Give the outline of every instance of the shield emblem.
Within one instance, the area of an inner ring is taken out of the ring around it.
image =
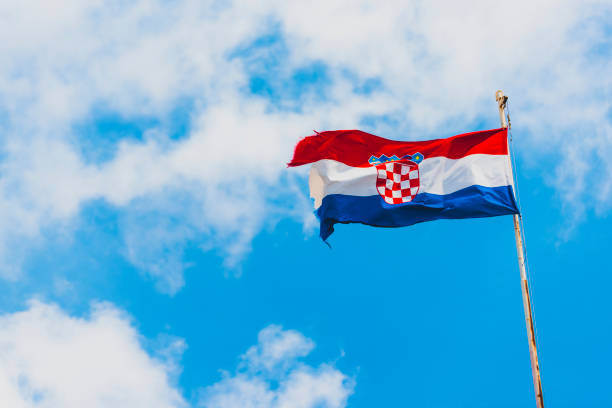
[[[399,160],[376,165],[377,171],[377,176],[376,187],[378,192],[388,204],[398,204],[410,202],[418,193],[420,185],[419,171],[418,164],[410,160]]]

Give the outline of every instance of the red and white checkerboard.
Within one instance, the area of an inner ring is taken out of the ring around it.
[[[410,202],[419,191],[420,182],[418,165],[414,162],[405,160],[406,161],[384,163],[376,166],[378,175],[377,178],[377,190],[384,199],[387,204],[397,204]]]

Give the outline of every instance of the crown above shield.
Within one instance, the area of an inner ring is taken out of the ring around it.
[[[417,152],[411,155],[406,155],[399,157],[396,155],[388,156],[383,154],[379,157],[372,155],[368,160],[369,164],[374,166],[377,165],[389,162],[401,161],[402,160],[409,160],[417,164],[418,164],[425,158],[422,154]]]

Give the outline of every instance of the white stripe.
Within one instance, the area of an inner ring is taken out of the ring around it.
[[[436,157],[424,160],[419,164],[420,180],[420,186],[419,193],[425,192],[433,194],[446,195],[473,185],[480,185],[486,187],[493,187],[513,185],[508,155],[473,154],[459,159],[450,159],[443,157]],[[325,159],[313,163],[311,170],[309,183],[311,192],[311,197],[315,199],[315,209],[320,206],[323,198],[330,194],[340,194],[356,196],[369,196],[378,194],[376,187],[377,172],[375,167],[352,167],[334,160]]]
[[[315,209],[321,205],[322,200],[326,195],[333,194],[341,194],[357,196],[366,196],[377,195],[376,187],[377,171],[375,166],[363,168],[349,166],[343,163],[328,159],[324,159],[313,163],[311,170],[309,181],[311,196],[315,201]]]
[[[478,185],[486,187],[494,187],[512,185],[512,179],[507,155],[473,154],[460,159],[450,159],[442,157],[437,157],[425,160],[419,165],[421,186],[420,192],[426,192],[441,195],[446,195],[473,185]]]

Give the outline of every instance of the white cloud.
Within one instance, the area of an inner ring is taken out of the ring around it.
[[[258,337],[258,344],[250,348],[242,357],[242,363],[239,370],[233,375],[226,373],[221,381],[203,390],[199,406],[207,408],[231,408],[235,407],[254,408],[313,408],[317,407],[332,408],[345,407],[349,396],[353,393],[355,383],[353,379],[348,377],[330,364],[323,364],[315,368],[299,362],[299,358],[308,355],[314,346],[313,342],[298,332],[290,330],[282,330],[280,326],[271,325],[261,331]]]
[[[191,405],[184,399],[175,383],[180,372],[179,360],[186,346],[183,340],[170,337],[160,337],[153,357],[141,345],[143,340],[126,316],[110,304],[97,304],[87,318],[71,317],[55,305],[32,301],[27,310],[0,315],[0,391],[3,406],[14,408],[56,408],[187,407]],[[271,325],[260,332],[257,345],[252,347],[242,356],[240,368],[235,375],[226,374],[219,382],[203,389],[197,405],[206,407],[313,408],[321,407],[336,408],[344,407],[354,388],[354,381],[329,363],[311,367],[298,359],[307,356],[314,346],[313,342],[298,332]]]
[[[284,332],[280,326],[270,326],[260,332],[258,336],[258,344],[248,349],[243,358],[245,364],[249,370],[269,372],[276,371],[276,368],[287,369],[281,365],[287,363],[292,363],[295,359],[308,355],[314,347],[314,343],[298,332],[288,330]]]
[[[321,0],[303,4],[272,0],[258,3],[144,0],[103,2],[66,0],[61,4],[0,1],[0,36],[11,39],[0,44],[0,206],[0,275],[15,278],[32,242],[41,243],[41,230],[68,223],[92,199],[102,198],[126,215],[122,228],[128,260],[157,280],[160,289],[173,294],[183,285],[183,247],[193,240],[208,248],[218,248],[232,267],[249,251],[251,239],[269,222],[284,215],[304,218],[304,195],[297,198],[295,208],[276,207],[273,200],[295,190],[284,166],[296,141],[313,129],[354,128],[366,117],[386,117],[372,125],[378,134],[399,138],[425,138],[473,129],[474,123],[497,118],[493,92],[502,87],[511,98],[516,136],[522,152],[534,151],[533,158],[549,155],[559,162],[554,174],[533,164],[557,189],[567,210],[577,217],[592,208],[605,213],[612,203],[612,129],[610,117],[610,20],[612,9],[606,1],[528,1],[507,3],[471,2],[469,7],[453,1],[376,3]],[[122,140],[109,160],[99,163],[89,162],[81,152],[82,140],[91,138],[75,125],[94,118],[100,109],[130,120],[145,116],[159,119],[139,140]],[[326,67],[327,82],[302,94],[282,93],[296,71],[317,62]],[[258,56],[281,58],[272,74],[265,62],[235,52],[239,48],[246,51],[256,38],[273,33],[286,48],[283,54],[263,46]],[[172,112],[185,98],[192,101],[188,134],[180,140],[169,139]],[[275,101],[247,93],[249,74],[257,66],[279,90]],[[368,96],[354,90],[368,79],[377,79],[379,86]],[[577,196],[587,197],[594,205],[576,206]],[[577,153],[588,158],[578,163],[567,158]]]
[[[77,318],[69,316],[56,306],[33,301],[27,310],[0,316],[0,390],[3,406],[19,408],[124,407],[183,407],[188,406],[170,379],[175,363],[170,360],[154,359],[141,348],[139,335],[121,312],[107,304],[97,304],[88,318]],[[169,344],[171,349],[184,348],[182,340],[174,340]]]

